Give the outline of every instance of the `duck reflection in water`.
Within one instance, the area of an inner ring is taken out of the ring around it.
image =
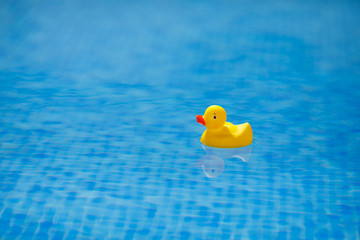
[[[225,160],[233,159],[239,161],[246,165],[250,158],[252,150],[252,146],[249,146],[241,148],[232,149],[214,148],[203,145],[202,146],[206,154],[206,155],[199,159],[195,167],[201,167],[203,170],[205,175],[209,178],[215,178],[221,175],[225,168]]]

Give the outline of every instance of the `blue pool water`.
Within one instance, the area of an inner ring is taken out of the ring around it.
[[[356,1],[173,1],[11,1],[3,0],[0,11],[0,239],[360,239],[360,14],[360,3]],[[228,151],[202,147],[199,141],[204,127],[196,122],[195,115],[200,114],[211,104],[222,105],[227,111],[228,121],[235,123],[250,122],[254,133],[254,144],[247,148]]]

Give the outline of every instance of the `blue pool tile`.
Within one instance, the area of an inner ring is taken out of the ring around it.
[[[180,233],[180,239],[190,239],[191,237],[191,233],[187,231],[183,231],[181,232]]]
[[[91,181],[87,181],[86,183],[85,181],[85,185],[87,189],[88,190],[93,190],[96,184],[96,182]]]
[[[10,220],[12,218],[13,214],[13,210],[10,208],[5,208],[2,213],[1,216],[1,220]]]
[[[53,236],[53,239],[55,240],[59,240],[63,239],[64,235],[64,232],[62,231],[56,231]]]
[[[66,237],[66,240],[69,240],[76,239],[79,233],[77,230],[72,229],[71,231],[70,229],[70,231]]]
[[[143,229],[139,231],[138,230],[138,234],[146,236],[150,233],[150,229],[146,228]]]
[[[148,209],[147,216],[149,218],[154,218],[155,215],[157,210],[156,211],[156,207],[155,209]]]
[[[221,235],[221,239],[231,239],[231,234],[228,232],[223,232]]]
[[[156,240],[163,239],[163,235],[160,233],[151,237],[152,240]]]
[[[42,189],[41,185],[35,184],[32,188],[32,189],[27,192],[29,193],[36,193],[42,190]]]
[[[299,227],[291,227],[290,232],[290,239],[299,239],[303,230],[304,229],[302,229]]]
[[[311,217],[306,217],[305,220],[305,229],[314,229],[316,226],[317,225]]]
[[[78,192],[69,192],[66,199],[68,201],[74,201],[76,199],[77,193]]]
[[[13,215],[14,219],[14,224],[19,225],[23,225],[27,216],[26,214],[15,214]]]
[[[316,240],[317,239],[328,239],[329,237],[329,232],[328,230],[324,228],[322,228],[318,229],[315,233]]]
[[[125,239],[127,240],[134,239],[134,236],[136,232],[135,230],[127,230],[125,236],[124,240]]]
[[[274,232],[272,231],[262,231],[261,234],[261,238],[264,239],[274,239]]]
[[[23,232],[23,227],[19,226],[14,226],[10,229],[7,230],[10,232],[5,235],[5,238],[10,239],[15,239],[20,236],[21,236],[22,230]]]
[[[35,235],[35,239],[49,239],[49,234],[47,232],[43,232],[41,231]]]
[[[187,223],[191,222],[195,219],[193,218],[195,217],[188,216],[184,217],[184,222]]]
[[[279,239],[287,239],[288,233],[285,231],[279,231],[276,238]]]
[[[90,236],[91,236],[92,230],[93,229],[92,226],[88,225],[89,226],[83,226],[82,231],[81,231],[83,235]]]
[[[40,222],[40,230],[43,231],[48,231],[53,225],[53,223],[48,221],[43,221],[45,222]]]
[[[340,227],[332,227],[331,232],[330,238],[331,236],[334,239],[345,239],[345,235],[343,231]]]
[[[253,230],[249,231],[248,232],[249,239],[259,239],[261,238],[261,234],[260,231],[256,230],[255,231]]]
[[[98,217],[96,215],[88,214],[86,217],[88,220],[93,221],[97,220]]]
[[[25,230],[24,234],[27,234],[31,236],[31,235],[35,233],[36,229],[37,229],[39,224],[36,222],[30,222],[27,226]]]

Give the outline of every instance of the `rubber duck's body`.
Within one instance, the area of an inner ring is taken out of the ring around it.
[[[225,110],[221,107],[217,105],[212,105],[205,110],[204,116],[198,115],[196,117],[198,122],[202,124],[207,128],[202,135],[200,140],[204,145],[212,147],[223,148],[236,148],[243,147],[247,146],[251,144],[253,140],[253,135],[251,127],[249,123],[244,123],[239,125],[235,125],[226,121],[226,114]]]

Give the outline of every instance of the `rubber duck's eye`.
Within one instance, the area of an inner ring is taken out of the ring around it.
[[[214,116],[214,119],[216,119],[216,116]]]

